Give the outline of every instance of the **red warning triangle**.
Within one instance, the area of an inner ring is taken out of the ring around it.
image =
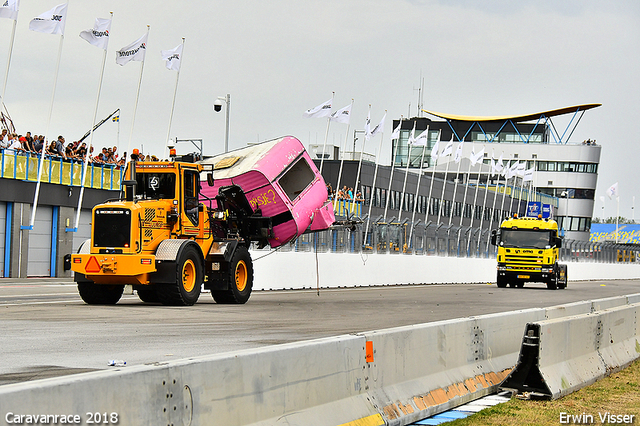
[[[101,266],[95,257],[96,256],[91,256],[85,267],[85,271],[88,273],[95,273],[100,272],[101,268]]]

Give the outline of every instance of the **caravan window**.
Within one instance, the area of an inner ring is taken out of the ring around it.
[[[300,158],[293,166],[289,168],[279,180],[280,185],[291,201],[298,197],[313,181],[315,177],[314,173],[307,162],[305,158]]]

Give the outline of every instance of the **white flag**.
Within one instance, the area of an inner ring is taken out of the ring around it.
[[[398,139],[400,135],[401,126],[402,124],[402,120],[400,120],[398,125],[393,131],[391,136],[391,140]]]
[[[0,18],[9,18],[7,19],[17,20],[17,18],[19,7],[19,0],[5,0],[0,8]]]
[[[439,137],[435,144],[432,148],[431,153],[431,159],[434,161],[436,161],[438,157],[439,144],[440,140]]]
[[[502,161],[502,153],[497,163],[494,159],[494,153],[492,149],[491,164],[491,176],[493,176],[502,172],[503,172],[504,168]]]
[[[532,169],[527,169],[524,173],[523,182],[532,181],[533,181],[534,169],[535,168],[530,168]]]
[[[426,146],[428,141],[428,137],[429,129],[428,127],[419,135],[414,140],[414,146]]]
[[[365,142],[367,139],[368,141],[371,136],[371,128],[370,113],[370,109],[369,111],[365,122],[364,128],[365,138]]]
[[[451,154],[453,151],[453,137],[452,140],[448,142],[448,143],[445,147],[440,155],[442,157],[444,157]]]
[[[148,35],[148,32],[141,37],[129,45],[122,48],[118,51],[116,51],[116,63],[122,66],[126,64],[131,61],[144,61],[146,52],[146,47]]]
[[[613,196],[619,196],[618,187],[618,182],[617,182],[607,189],[606,194],[608,195],[609,199],[612,199]]]
[[[458,146],[455,153],[454,158],[455,163],[459,163],[460,162],[462,158],[462,154],[463,142],[461,141]]]
[[[330,120],[338,122],[338,123],[349,124],[351,112],[352,104],[349,104],[349,105],[343,108],[336,111],[330,115]]]
[[[416,140],[415,135],[416,123],[418,122],[414,121],[414,125],[410,133],[408,140],[408,145],[412,145],[415,144]]]
[[[169,50],[162,50],[161,53],[162,59],[166,61],[166,68],[170,70],[180,71],[181,61],[182,52],[184,44],[181,44],[173,49]]]
[[[523,162],[518,163],[516,167],[515,172],[518,176],[524,176],[526,169],[526,162],[523,161]]]
[[[327,117],[331,115],[332,101],[334,99],[329,99],[329,100],[319,105],[314,108],[308,110],[303,113],[304,117],[309,118],[322,118]]]
[[[501,154],[496,165],[496,170],[504,176],[505,173],[507,169],[504,165],[503,160],[503,154]]]
[[[485,150],[483,145],[481,150],[477,153],[472,152],[469,158],[471,162],[471,166],[473,167],[481,161],[484,157]]]
[[[43,33],[63,35],[66,21],[67,8],[68,4],[67,3],[61,4],[31,20],[29,26],[30,30]]]
[[[376,127],[371,131],[371,136],[375,136],[376,134],[381,133],[384,129],[385,122],[386,116],[386,111],[382,119]]]
[[[107,50],[108,43],[111,23],[111,19],[101,18],[96,18],[93,29],[82,31],[79,35],[80,37],[88,42],[92,45]]]

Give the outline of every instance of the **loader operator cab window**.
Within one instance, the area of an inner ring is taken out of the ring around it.
[[[175,199],[175,175],[172,173],[136,173],[137,188],[136,189],[138,197],[142,199]]]
[[[198,225],[199,214],[198,213],[199,201],[198,194],[199,196],[200,185],[199,174],[194,171],[184,171],[184,210],[186,215],[193,225]]]

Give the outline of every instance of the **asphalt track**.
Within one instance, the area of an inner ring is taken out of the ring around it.
[[[127,295],[115,306],[90,306],[83,303],[73,282],[59,279],[2,279],[0,286],[0,385],[79,372],[110,368],[106,365],[109,359],[125,360],[130,365],[152,363],[336,335],[537,307],[545,307],[577,301],[640,293],[640,280],[570,282],[566,290],[549,291],[543,284],[529,284],[523,289],[497,288],[495,284],[455,284],[321,289],[319,295],[315,290],[254,292],[246,305],[217,305],[208,293],[203,293],[195,307],[170,307],[143,303],[134,295]]]

